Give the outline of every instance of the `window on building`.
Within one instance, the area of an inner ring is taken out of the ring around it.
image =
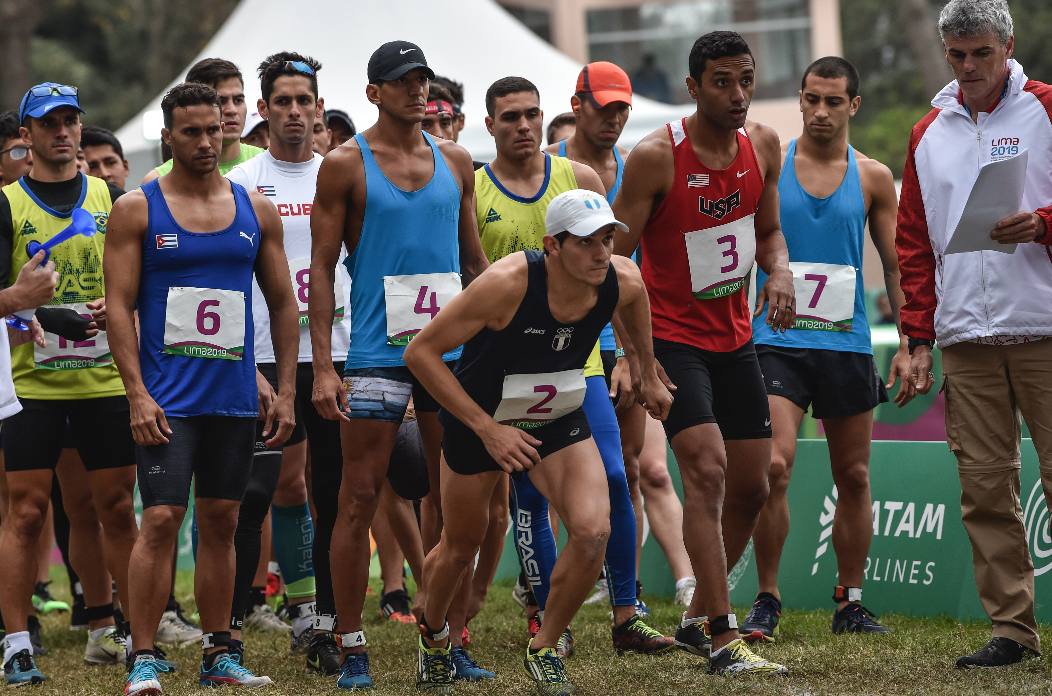
[[[546,10],[519,6],[512,4],[500,2],[506,11],[518,20],[539,37],[548,42],[552,42],[551,27],[551,17],[550,12]]]

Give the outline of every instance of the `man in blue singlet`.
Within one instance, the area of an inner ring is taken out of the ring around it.
[[[779,562],[789,527],[787,492],[800,424],[806,408],[823,421],[838,498],[832,536],[839,571],[832,598],[837,604],[832,623],[833,633],[882,633],[888,631],[861,603],[861,588],[872,531],[872,518],[868,468],[874,408],[882,402],[898,377],[905,388],[910,363],[903,335],[886,385],[876,372],[865,305],[862,267],[864,235],[867,221],[883,266],[886,287],[896,318],[903,301],[894,243],[897,203],[892,174],[886,166],[855,151],[848,143],[848,123],[860,107],[858,72],[846,59],[825,56],[805,70],[799,97],[804,129],[799,137],[786,145],[779,184],[780,214],[798,299],[794,327],[779,333],[763,321],[766,273],[758,269],[757,315],[752,328],[768,395],[773,431],[772,459],[769,473],[770,493],[753,535],[760,593],[739,631],[748,640],[773,640],[781,609],[777,579]],[[895,399],[900,406],[911,398],[903,388]]]
[[[330,152],[320,168],[311,222],[312,242],[308,311],[314,362],[313,403],[322,417],[342,421],[343,440],[355,446],[343,448],[343,469],[338,516],[333,532],[330,557],[337,613],[337,624],[345,656],[337,686],[347,689],[372,687],[362,616],[369,571],[369,532],[400,424],[412,396],[429,466],[437,470],[442,430],[437,417],[438,407],[405,366],[402,353],[411,339],[470,281],[486,267],[475,220],[473,171],[469,152],[452,142],[437,140],[421,131],[432,73],[419,45],[395,40],[379,47],[369,59],[367,97],[379,110],[377,124]],[[348,254],[345,262],[351,277],[351,344],[342,377],[333,368],[331,348],[335,269],[342,247]],[[459,347],[444,356],[449,362],[459,357]]]
[[[196,518],[200,529],[195,590],[204,635],[200,685],[238,684],[259,687],[271,681],[254,675],[241,664],[240,647],[229,634],[234,577],[233,537],[240,503],[249,479],[260,407],[253,350],[252,283],[254,275],[266,299],[281,389],[264,415],[268,447],[286,440],[293,426],[298,327],[280,219],[274,206],[263,196],[224,179],[217,170],[223,132],[218,95],[208,85],[184,83],[173,88],[162,101],[165,127],[161,136],[173,149],[173,171],[123,197],[111,214],[104,269],[111,282],[107,286],[111,349],[129,396],[140,491],[144,506],[141,533],[132,554],[130,615],[134,650],[125,694],[160,694],[158,674],[169,670],[154,648],[153,637],[167,600],[171,556],[194,478]]]

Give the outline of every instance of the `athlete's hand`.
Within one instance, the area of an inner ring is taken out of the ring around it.
[[[128,394],[131,427],[134,441],[141,446],[150,446],[168,444],[172,432],[166,420],[164,412],[149,394],[144,391],[136,395]]]
[[[673,399],[672,391],[676,386],[671,384],[666,375],[661,377],[655,372],[648,376],[644,377],[640,398],[640,402],[646,409],[650,415],[656,419],[663,421],[667,418]]]
[[[611,382],[609,395],[612,400],[616,400],[615,408],[616,412],[622,412],[632,407],[637,401],[637,389],[633,382],[632,372],[627,358],[618,358],[611,372]]]
[[[910,357],[909,375],[905,383],[908,395],[904,397],[904,403],[911,399],[917,394],[927,394],[934,385],[934,375],[932,371],[933,361],[930,348],[925,345],[914,347],[913,353]],[[899,400],[897,396],[896,403]]]
[[[17,330],[7,327],[9,346],[12,348],[31,342],[42,348],[46,348],[47,342],[45,333],[35,316],[31,320],[29,331],[25,331]]]
[[[264,439],[264,444],[269,448],[276,448],[286,441],[290,436],[295,425],[295,418],[294,401],[292,397],[286,394],[278,394],[275,398],[266,414],[262,435]]]
[[[255,371],[259,410],[258,420],[266,421],[269,413],[277,395],[270,383],[261,373],[258,369]]]
[[[328,420],[340,420],[349,422],[349,418],[345,414],[348,409],[348,403],[342,381],[334,369],[316,370],[312,392],[312,402],[319,415]]]
[[[1005,244],[1012,243],[1024,243],[1034,241],[1046,234],[1046,225],[1043,218],[1033,212],[1021,212],[1004,218],[997,223],[991,233],[991,238],[995,241]]]
[[[104,297],[85,304],[87,309],[91,311],[92,318],[99,331],[106,331],[106,302]]]
[[[505,472],[510,474],[520,471],[526,471],[540,463],[540,456],[536,449],[542,442],[523,431],[513,427],[497,423],[493,421],[492,425],[478,434],[489,454]]]
[[[908,390],[908,386],[910,379],[910,368],[911,360],[906,346],[902,345],[896,352],[891,362],[888,379],[885,385],[886,389],[890,391],[898,380],[900,385],[899,390],[893,401],[901,408],[912,400],[913,396]]]
[[[12,288],[16,292],[19,299],[19,309],[29,309],[38,307],[46,304],[52,300],[59,278],[52,260],[41,267],[41,262],[44,257],[44,251],[39,251],[22,266]]]
[[[795,291],[793,285],[793,276],[791,270],[786,266],[780,266],[773,268],[764,286],[757,295],[757,303],[753,316],[759,316],[765,303],[769,306],[765,322],[775,330],[784,331],[792,327],[795,317]]]

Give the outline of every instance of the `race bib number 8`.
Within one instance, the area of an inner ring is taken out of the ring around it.
[[[107,333],[101,332],[86,341],[73,341],[45,332],[47,346],[42,348],[34,343],[34,367],[38,369],[59,370],[63,371],[101,367],[113,364],[113,358],[108,346]],[[63,308],[74,310],[83,317],[90,319],[91,314],[84,303],[59,305]]]
[[[585,396],[586,384],[582,369],[550,373],[507,375],[504,380],[501,401],[493,416],[496,421],[525,429],[538,427],[572,412],[581,407]]]
[[[853,266],[803,262],[791,262],[790,267],[794,276],[793,280],[796,297],[796,314],[793,327],[798,329],[843,332],[851,331],[855,302],[856,270]]]
[[[434,318],[441,308],[461,291],[461,279],[458,273],[446,273],[393,276],[384,276],[384,283],[387,323],[387,344],[393,346],[406,346],[416,334]]]
[[[742,290],[749,276],[755,257],[755,232],[752,214],[743,218],[717,227],[693,231],[684,235],[690,274],[692,295],[699,300],[710,300],[729,296]]]
[[[238,360],[243,359],[246,330],[246,302],[244,293],[239,291],[186,287],[171,287],[168,292],[165,321],[164,353],[199,358]]]
[[[290,272],[292,285],[298,308],[299,326],[304,327],[309,325],[308,312],[309,286],[310,280],[310,258],[301,258],[289,261]],[[347,296],[338,270],[335,277],[334,295],[335,301],[334,322],[339,322],[343,320],[345,315],[345,305]]]

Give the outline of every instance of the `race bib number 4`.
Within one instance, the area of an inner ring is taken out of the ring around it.
[[[164,353],[199,358],[238,360],[243,359],[246,330],[246,302],[244,293],[239,291],[186,287],[171,287],[168,292],[165,321]]]
[[[856,270],[853,266],[803,262],[790,262],[797,306],[793,328],[838,332],[851,332],[855,302]]]
[[[309,325],[308,310],[309,286],[310,278],[310,258],[301,258],[289,261],[291,280],[298,307],[299,325],[304,328]],[[347,295],[338,271],[335,278],[334,294],[335,300],[334,322],[342,322],[345,316]]]
[[[461,291],[461,279],[458,273],[446,273],[393,276],[384,276],[384,283],[387,323],[387,344],[393,346],[406,346],[416,334],[434,318],[442,307]]]
[[[38,369],[59,370],[63,371],[101,367],[112,365],[113,361],[105,332],[100,332],[92,338],[84,341],[73,341],[45,332],[47,346],[43,348],[34,344],[34,367]],[[91,314],[84,303],[60,305],[61,307],[74,310],[83,317],[90,319]]]
[[[507,375],[503,381],[502,399],[493,417],[498,422],[525,429],[538,427],[572,412],[581,407],[585,396],[586,384],[582,369],[550,373]]]
[[[755,257],[755,232],[752,214],[743,218],[717,227],[693,231],[684,235],[690,274],[692,295],[699,300],[710,300],[725,297],[741,291],[747,282]]]

